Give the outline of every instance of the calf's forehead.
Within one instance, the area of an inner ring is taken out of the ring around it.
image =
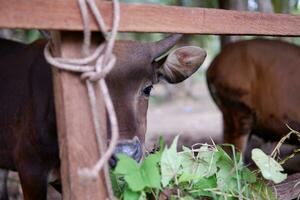
[[[153,70],[151,66],[152,61],[149,47],[144,43],[137,42],[133,41],[118,41],[116,43],[113,51],[117,58],[117,60],[114,68],[112,72],[113,75],[119,75],[130,76],[133,74],[139,74],[144,76],[149,75],[153,73]]]

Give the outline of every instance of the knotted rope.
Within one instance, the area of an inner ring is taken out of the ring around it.
[[[105,181],[110,199],[114,199],[109,176],[109,168],[107,164],[117,144],[119,136],[117,120],[115,112],[109,93],[106,83],[104,79],[113,67],[116,61],[116,57],[112,52],[116,37],[120,19],[120,9],[118,0],[113,0],[113,6],[114,12],[112,29],[110,34],[108,34],[107,29],[102,16],[93,0],[78,0],[84,28],[84,37],[82,51],[85,57],[80,59],[74,58],[55,58],[51,56],[49,42],[45,47],[44,52],[46,60],[52,65],[60,69],[76,72],[81,72],[81,79],[85,81],[87,89],[92,115],[99,150],[101,157],[93,167],[78,170],[79,176],[85,179],[97,179],[99,172],[104,166]],[[95,88],[93,83],[97,83],[103,95],[105,106],[107,110],[112,131],[110,144],[105,152],[106,143],[102,140],[97,105],[97,98],[95,92]],[[98,25],[105,39],[105,42],[98,46],[94,52],[90,54],[91,34],[89,26],[89,10],[95,18]],[[91,63],[96,63],[93,65],[89,64]]]

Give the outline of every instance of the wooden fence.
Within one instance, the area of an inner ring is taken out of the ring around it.
[[[120,31],[127,32],[151,32],[201,34],[259,35],[296,36],[300,36],[300,16],[281,14],[271,14],[229,11],[216,9],[190,8],[172,6],[121,4],[121,14]],[[102,173],[98,180],[84,185],[80,183],[77,174],[78,167],[90,166],[95,163],[99,155],[92,123],[86,90],[79,77],[69,72],[53,69],[54,78],[55,98],[58,127],[62,178],[64,199],[77,200],[88,199],[105,199],[107,195]],[[0,28],[40,29],[57,30],[53,32],[55,55],[63,57],[80,57],[80,36],[75,32],[83,29],[78,5],[76,0],[0,0]],[[101,1],[97,3],[105,19],[106,24],[111,28],[112,18],[112,3]],[[106,123],[104,104],[100,101],[100,115],[103,120],[101,122],[104,132]],[[95,21],[91,21],[91,30],[98,30]],[[286,191],[282,187],[277,191]]]

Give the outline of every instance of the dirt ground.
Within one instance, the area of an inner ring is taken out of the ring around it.
[[[22,191],[22,189],[19,180],[18,174],[15,172],[9,172],[8,184],[8,188],[9,200],[23,200]],[[48,188],[48,195],[47,199],[50,200],[60,200],[62,199],[60,193],[58,193],[55,189],[50,186]]]
[[[146,145],[149,149],[156,140],[161,135],[168,141],[172,140],[176,135],[180,135],[180,144],[188,146],[200,142],[211,142],[211,138],[217,143],[221,141],[222,123],[222,115],[212,100],[210,96],[204,80],[203,79],[200,83],[191,87],[193,98],[189,98],[185,96],[175,94],[181,93],[185,88],[181,84],[174,89],[172,100],[166,101],[159,105],[150,104],[148,114],[148,125],[146,137]],[[154,95],[157,92],[155,87],[154,89]]]

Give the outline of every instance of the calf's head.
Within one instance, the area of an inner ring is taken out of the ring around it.
[[[182,35],[176,34],[168,37],[160,41],[151,43],[145,43],[130,41],[119,41],[115,44],[114,51],[117,57],[116,65],[106,78],[107,83],[110,90],[110,94],[114,104],[118,120],[120,137],[120,142],[115,153],[125,153],[138,160],[142,157],[141,145],[139,141],[144,142],[146,130],[147,113],[149,96],[153,85],[159,82],[159,80],[163,79],[172,84],[178,83],[183,81],[193,74],[202,64],[206,56],[205,51],[199,47],[187,46],[175,49],[167,56],[162,57],[166,52],[174,46]],[[135,136],[138,137],[133,140],[129,140]]]

